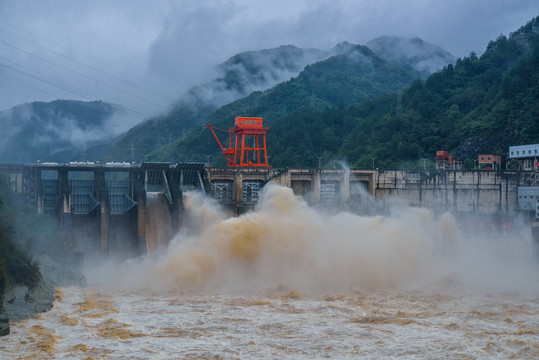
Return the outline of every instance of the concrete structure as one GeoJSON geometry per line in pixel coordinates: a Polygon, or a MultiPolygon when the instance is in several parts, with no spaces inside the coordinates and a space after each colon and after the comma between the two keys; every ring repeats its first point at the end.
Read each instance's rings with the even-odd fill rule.
{"type": "Polygon", "coordinates": [[[205,191],[207,187],[204,183],[204,164],[145,163],[141,165],[126,163],[110,163],[104,164],[84,163],[57,164],[53,163],[39,163],[35,165],[0,165],[0,171],[9,174],[14,191],[24,195],[27,201],[34,203],[39,213],[48,214],[55,218],[64,230],[65,237],[64,242],[75,252],[81,252],[85,254],[110,254],[133,256],[146,252],[149,248],[147,224],[151,215],[147,195],[151,193],[161,193],[166,199],[166,212],[170,218],[167,222],[171,233],[177,232],[181,226],[182,218],[182,192],[195,188],[205,191]]]}
{"type": "MultiPolygon", "coordinates": [[[[539,222],[539,144],[532,144],[528,145],[509,146],[509,159],[518,160],[520,169],[527,171],[527,175],[519,185],[518,188],[518,206],[519,210],[536,212],[535,219],[539,222]]],[[[538,234],[539,232],[535,230],[533,234],[538,234]]],[[[537,229],[537,225],[533,228],[537,229]]]]}
{"type": "Polygon", "coordinates": [[[121,215],[131,211],[142,212],[140,204],[145,202],[145,194],[149,192],[162,192],[172,207],[181,206],[181,192],[192,189],[206,190],[234,214],[240,214],[253,208],[264,185],[269,182],[274,182],[293,189],[294,193],[303,197],[313,206],[333,205],[347,209],[362,198],[370,196],[380,203],[387,204],[404,201],[413,206],[423,206],[438,211],[474,212],[483,214],[510,213],[535,209],[534,205],[519,203],[519,195],[529,197],[534,195],[518,188],[525,187],[532,192],[539,189],[537,172],[481,171],[391,171],[323,169],[235,168],[214,168],[199,164],[146,163],[141,165],[116,166],[76,165],[1,165],[0,170],[10,174],[14,190],[25,195],[42,212],[82,215],[88,215],[98,210],[113,215],[121,215]],[[45,171],[53,171],[56,175],[51,179],[45,171]],[[86,176],[82,180],[76,173],[86,176]]]}
{"type": "Polygon", "coordinates": [[[522,174],[512,172],[492,171],[446,171],[438,172],[418,171],[414,172],[408,171],[385,171],[378,174],[375,197],[379,200],[385,201],[386,205],[403,201],[413,206],[422,206],[438,212],[450,211],[464,213],[474,213],[484,215],[504,214],[511,215],[517,211],[517,188],[519,181],[523,178],[522,174]]]}
{"type": "Polygon", "coordinates": [[[168,228],[168,234],[175,234],[182,227],[183,192],[196,189],[213,195],[231,215],[238,215],[253,209],[259,200],[263,187],[269,182],[274,182],[292,189],[295,194],[304,198],[311,206],[345,210],[365,214],[382,213],[401,203],[429,208],[438,213],[450,211],[457,214],[475,214],[485,217],[511,218],[519,212],[532,219],[536,213],[539,188],[538,172],[476,171],[443,170],[439,171],[387,171],[332,169],[224,168],[209,167],[204,164],[166,163],[122,164],[77,164],[0,165],[0,171],[8,173],[12,181],[13,189],[34,203],[39,212],[51,214],[57,218],[74,250],[89,253],[138,255],[152,249],[159,239],[155,232],[161,227],[168,228]],[[162,226],[154,223],[161,220],[167,220],[162,226]]]}
{"type": "Polygon", "coordinates": [[[503,215],[511,216],[520,211],[531,211],[532,209],[519,207],[518,198],[518,189],[533,174],[521,172],[491,171],[458,171],[454,170],[436,171],[397,171],[294,169],[235,169],[207,168],[207,174],[212,194],[233,213],[238,214],[248,210],[256,204],[259,191],[268,180],[292,188],[295,194],[302,196],[313,206],[336,205],[341,208],[350,210],[367,197],[371,197],[379,212],[399,203],[406,203],[412,206],[423,206],[438,212],[449,211],[463,213],[474,213],[484,215],[503,215]]]}
{"type": "Polygon", "coordinates": [[[348,170],[294,169],[259,168],[216,168],[208,167],[207,172],[207,178],[210,185],[212,195],[218,200],[233,214],[240,214],[253,208],[259,199],[259,193],[264,185],[271,181],[293,189],[295,194],[303,197],[312,205],[328,205],[347,208],[355,201],[359,200],[360,194],[372,196],[375,192],[374,185],[377,171],[367,170],[348,170]]]}

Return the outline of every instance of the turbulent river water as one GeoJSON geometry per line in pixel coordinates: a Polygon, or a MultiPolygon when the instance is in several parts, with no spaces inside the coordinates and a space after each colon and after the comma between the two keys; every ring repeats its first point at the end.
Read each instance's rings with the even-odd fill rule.
{"type": "Polygon", "coordinates": [[[185,203],[189,216],[182,231],[164,246],[144,258],[95,264],[86,270],[90,286],[57,289],[57,301],[53,309],[37,318],[11,324],[11,334],[0,339],[0,359],[192,359],[415,358],[471,359],[480,358],[539,358],[539,269],[532,255],[529,231],[515,227],[509,231],[476,233],[462,230],[450,214],[436,215],[427,210],[402,206],[383,216],[361,216],[344,212],[325,212],[311,208],[288,189],[267,185],[256,210],[237,218],[227,218],[212,201],[196,193],[188,194],[185,203]]]}

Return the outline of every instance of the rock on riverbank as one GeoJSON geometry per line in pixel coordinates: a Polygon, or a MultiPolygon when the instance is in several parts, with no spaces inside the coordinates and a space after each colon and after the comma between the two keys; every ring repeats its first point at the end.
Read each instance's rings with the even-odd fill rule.
{"type": "Polygon", "coordinates": [[[20,321],[29,318],[34,317],[39,313],[47,311],[52,307],[55,299],[54,294],[55,287],[76,286],[86,286],[86,280],[83,274],[74,272],[51,259],[48,255],[39,255],[34,260],[38,263],[43,281],[35,288],[31,290],[24,286],[15,286],[7,290],[5,294],[4,304],[5,314],[0,314],[0,335],[5,335],[9,334],[9,321],[20,321]]]}

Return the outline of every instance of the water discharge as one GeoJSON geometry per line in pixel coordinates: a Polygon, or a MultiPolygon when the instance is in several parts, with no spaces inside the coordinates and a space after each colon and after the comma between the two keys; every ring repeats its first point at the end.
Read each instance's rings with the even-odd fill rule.
{"type": "MultiPolygon", "coordinates": [[[[174,237],[165,237],[158,225],[146,229],[150,236],[149,255],[123,263],[94,265],[87,273],[90,286],[56,289],[57,302],[52,310],[33,319],[11,324],[11,334],[0,341],[0,358],[113,359],[144,359],[167,358],[195,359],[328,358],[350,359],[409,358],[508,358],[537,359],[539,355],[539,272],[530,255],[530,234],[525,228],[502,232],[478,232],[462,230],[461,222],[450,214],[433,214],[430,210],[401,206],[393,209],[389,214],[362,216],[348,212],[326,211],[310,207],[287,188],[267,184],[256,210],[235,218],[228,218],[214,201],[198,193],[186,193],[185,204],[187,212],[182,231],[174,237]]],[[[150,214],[158,215],[163,206],[156,195],[150,214]]],[[[152,220],[157,225],[161,219],[157,216],[152,220]]],[[[367,205],[374,200],[364,199],[367,205]]]]}
{"type": "Polygon", "coordinates": [[[146,221],[146,229],[147,253],[153,253],[166,246],[171,238],[172,236],[172,229],[171,220],[167,204],[167,201],[163,193],[155,192],[147,192],[146,221]]]}
{"type": "MultiPolygon", "coordinates": [[[[427,209],[402,206],[395,208],[387,215],[361,216],[348,212],[330,213],[312,208],[288,188],[270,184],[266,186],[256,209],[239,217],[227,218],[216,203],[199,193],[187,193],[185,204],[188,215],[184,229],[171,240],[166,250],[157,255],[129,263],[114,271],[116,277],[106,276],[109,284],[123,287],[189,291],[217,291],[251,293],[263,293],[283,289],[291,289],[314,294],[358,291],[428,289],[436,291],[528,291],[538,280],[533,274],[536,268],[527,255],[530,240],[525,232],[514,231],[510,234],[463,234],[454,217],[448,213],[437,216],[427,209]]],[[[100,278],[100,273],[89,274],[94,279],[100,278]]],[[[104,265],[104,272],[111,273],[104,265]]]]}

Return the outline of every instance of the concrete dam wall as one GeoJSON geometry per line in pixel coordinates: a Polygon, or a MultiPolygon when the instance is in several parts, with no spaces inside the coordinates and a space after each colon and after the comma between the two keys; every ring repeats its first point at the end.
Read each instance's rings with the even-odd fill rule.
{"type": "Polygon", "coordinates": [[[120,164],[116,166],[83,163],[70,165],[52,164],[22,165],[0,165],[0,171],[9,174],[13,190],[21,194],[41,213],[47,213],[55,217],[64,230],[67,244],[75,251],[83,253],[87,256],[108,254],[129,257],[155,251],[183,226],[183,192],[197,190],[215,198],[232,217],[251,210],[256,206],[263,188],[269,183],[276,183],[292,189],[295,194],[304,198],[310,206],[350,211],[366,215],[383,213],[396,205],[403,204],[428,208],[437,213],[449,211],[460,215],[475,214],[485,218],[494,217],[508,221],[520,214],[532,219],[536,199],[532,190],[537,188],[537,174],[532,172],[486,171],[420,171],[266,168],[213,168],[204,164],[168,163],[120,164]]]}

